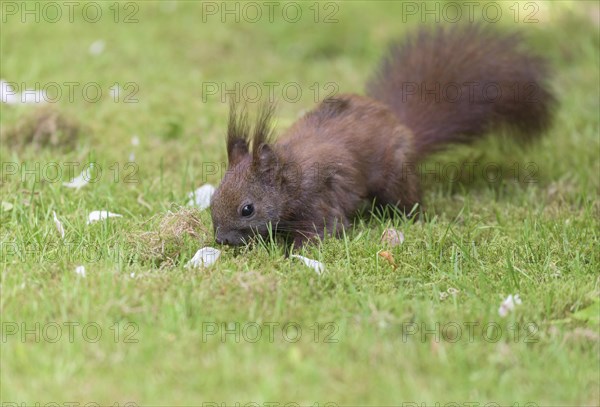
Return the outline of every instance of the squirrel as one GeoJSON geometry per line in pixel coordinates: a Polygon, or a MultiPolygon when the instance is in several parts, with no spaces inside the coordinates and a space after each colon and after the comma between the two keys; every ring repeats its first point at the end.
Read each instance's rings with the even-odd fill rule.
{"type": "Polygon", "coordinates": [[[536,138],[549,127],[555,98],[545,84],[547,77],[547,62],[524,47],[519,33],[502,34],[480,25],[475,24],[466,26],[423,28],[392,45],[377,71],[368,82],[366,95],[343,94],[324,100],[313,110],[304,115],[273,143],[270,123],[274,107],[266,105],[261,110],[253,127],[249,125],[247,114],[232,103],[227,130],[227,147],[228,165],[224,178],[211,199],[211,214],[217,244],[244,245],[255,235],[268,236],[269,231],[285,235],[294,248],[301,248],[305,242],[340,233],[364,205],[375,202],[377,206],[391,205],[408,215],[421,201],[419,176],[413,168],[430,154],[451,144],[470,143],[499,128],[508,128],[523,143],[536,138]]]}

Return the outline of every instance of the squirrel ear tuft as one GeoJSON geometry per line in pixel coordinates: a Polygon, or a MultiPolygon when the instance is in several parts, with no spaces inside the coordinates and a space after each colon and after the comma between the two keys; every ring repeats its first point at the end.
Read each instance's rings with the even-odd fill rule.
{"type": "Polygon", "coordinates": [[[275,169],[278,163],[277,157],[275,153],[269,144],[263,143],[258,146],[255,153],[254,160],[255,167],[261,172],[271,171],[275,169]]]}
{"type": "Polygon", "coordinates": [[[248,141],[250,130],[248,122],[247,114],[244,107],[239,113],[234,100],[232,98],[231,102],[227,132],[227,150],[229,166],[239,163],[243,158],[249,154],[249,150],[248,141]]]}
{"type": "Polygon", "coordinates": [[[240,162],[243,158],[249,154],[248,144],[247,144],[246,140],[240,138],[238,139],[228,140],[227,149],[228,158],[229,166],[235,165],[240,162]]]}

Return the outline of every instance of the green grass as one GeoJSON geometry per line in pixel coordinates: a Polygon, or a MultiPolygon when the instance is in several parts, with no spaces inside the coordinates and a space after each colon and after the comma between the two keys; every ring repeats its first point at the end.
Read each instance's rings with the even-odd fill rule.
{"type": "MultiPolygon", "coordinates": [[[[327,265],[322,277],[285,255],[278,244],[224,251],[216,264],[208,269],[187,270],[183,264],[203,245],[213,246],[209,211],[200,214],[208,233],[199,241],[184,241],[177,266],[160,268],[143,261],[134,243],[138,232],[157,230],[153,218],[187,202],[187,193],[206,182],[218,184],[220,174],[206,175],[202,163],[225,162],[224,136],[228,106],[217,96],[201,97],[204,83],[278,82],[278,129],[284,128],[315,103],[311,86],[317,82],[323,98],[328,81],[337,84],[340,92],[360,92],[387,43],[420,24],[416,17],[402,24],[402,3],[340,2],[335,24],[315,23],[307,2],[300,22],[221,23],[217,16],[203,23],[200,3],[189,1],[176,4],[140,3],[136,24],[114,23],[109,3],[103,3],[104,16],[98,24],[87,23],[76,13],[74,23],[22,22],[15,16],[2,23],[0,79],[27,83],[97,82],[105,95],[97,102],[87,103],[77,91],[73,103],[64,96],[52,107],[84,127],[76,150],[16,148],[2,143],[2,200],[14,206],[0,214],[2,247],[1,317],[2,323],[0,400],[4,403],[94,402],[103,405],[200,405],[204,402],[370,405],[494,402],[500,405],[600,405],[598,302],[599,298],[599,110],[598,5],[593,2],[541,2],[537,24],[515,24],[507,2],[498,29],[522,30],[533,47],[549,57],[554,67],[552,86],[560,101],[554,126],[544,139],[524,150],[501,140],[487,140],[472,148],[459,148],[430,158],[427,169],[458,163],[498,164],[503,176],[491,183],[480,170],[456,180],[426,178],[424,200],[429,219],[415,223],[387,217],[360,220],[344,239],[330,239],[305,249],[305,255],[327,265]],[[57,183],[24,174],[6,175],[6,162],[44,170],[48,163],[78,162],[75,173],[92,160],[104,170],[99,180],[76,191],[57,183]],[[394,270],[377,253],[383,248],[379,239],[386,226],[403,230],[406,240],[391,250],[398,268],[394,270]],[[108,94],[110,86],[129,82],[138,84],[137,103],[115,103],[108,94]],[[87,214],[101,208],[125,215],[121,218],[86,226],[87,214]],[[304,93],[295,104],[284,101],[279,90],[288,82],[297,82],[304,93]],[[504,319],[497,309],[507,295],[519,293],[523,303],[504,319]],[[303,330],[297,343],[285,339],[282,327],[293,322],[303,330]],[[135,182],[125,183],[127,156],[135,150],[135,182]],[[51,213],[56,210],[67,232],[63,242],[59,239],[51,213]],[[107,43],[103,54],[90,56],[89,44],[100,39],[107,43]],[[240,341],[231,334],[221,337],[224,322],[240,328],[240,341]],[[86,265],[85,279],[73,272],[78,265],[86,265]],[[256,324],[264,329],[258,341],[252,342],[256,324]],[[132,134],[139,134],[140,146],[131,147],[132,134]],[[63,335],[53,342],[57,323],[63,335]],[[461,337],[453,336],[455,326],[463,328],[461,337]],[[22,327],[35,330],[22,339],[22,327]],[[441,298],[450,287],[459,293],[441,298]],[[71,342],[67,323],[75,323],[71,342]],[[92,343],[98,327],[103,335],[92,343]],[[481,328],[496,327],[496,333],[481,328]]],[[[0,104],[3,135],[39,107],[0,104]]]]}

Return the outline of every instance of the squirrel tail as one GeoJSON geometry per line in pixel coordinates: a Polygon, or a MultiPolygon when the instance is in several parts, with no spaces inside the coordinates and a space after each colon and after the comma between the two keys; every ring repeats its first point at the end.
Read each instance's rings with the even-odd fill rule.
{"type": "Polygon", "coordinates": [[[552,106],[555,100],[545,85],[547,71],[545,61],[522,48],[521,37],[516,34],[504,35],[479,25],[466,25],[432,30],[422,29],[399,43],[392,45],[378,72],[367,84],[367,94],[391,107],[402,123],[406,125],[414,132],[417,157],[421,158],[451,143],[469,143],[500,127],[507,127],[524,142],[534,138],[542,133],[550,124],[552,106]]]}

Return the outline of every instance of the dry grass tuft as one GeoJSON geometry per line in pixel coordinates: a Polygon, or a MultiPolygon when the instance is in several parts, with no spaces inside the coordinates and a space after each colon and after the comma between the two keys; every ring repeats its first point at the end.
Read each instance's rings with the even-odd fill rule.
{"type": "Polygon", "coordinates": [[[169,211],[164,214],[155,216],[149,221],[156,230],[141,232],[135,232],[130,235],[129,241],[135,248],[135,252],[142,263],[155,265],[162,268],[174,266],[182,252],[202,247],[209,236],[209,232],[202,222],[200,216],[200,212],[197,208],[180,207],[173,211],[169,211]]]}
{"type": "Polygon", "coordinates": [[[83,130],[81,125],[74,120],[67,117],[59,111],[49,106],[44,106],[37,109],[19,121],[14,127],[2,132],[2,143],[11,148],[20,149],[30,146],[37,150],[44,148],[52,148],[56,149],[67,150],[75,148],[79,137],[83,130]]]}

